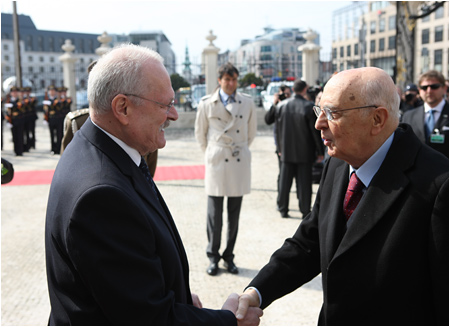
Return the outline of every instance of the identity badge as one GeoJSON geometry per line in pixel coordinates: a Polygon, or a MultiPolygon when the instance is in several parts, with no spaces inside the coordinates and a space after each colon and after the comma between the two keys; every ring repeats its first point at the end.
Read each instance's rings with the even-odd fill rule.
{"type": "Polygon", "coordinates": [[[441,144],[443,144],[445,140],[445,135],[439,134],[434,134],[430,135],[430,143],[441,144]]]}

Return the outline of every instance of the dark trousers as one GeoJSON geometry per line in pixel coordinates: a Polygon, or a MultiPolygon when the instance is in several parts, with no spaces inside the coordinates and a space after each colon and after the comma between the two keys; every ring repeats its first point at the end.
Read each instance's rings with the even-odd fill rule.
{"type": "Polygon", "coordinates": [[[62,140],[63,134],[63,119],[59,118],[52,118],[54,119],[50,119],[49,124],[51,143],[51,151],[55,154],[60,154],[62,140]]]}
{"type": "Polygon", "coordinates": [[[299,203],[299,207],[300,211],[304,216],[310,212],[311,208],[312,186],[312,163],[293,163],[281,162],[281,166],[279,188],[277,201],[278,209],[282,214],[287,214],[289,210],[289,195],[294,177],[296,181],[297,196],[299,203]]]}
{"type": "Polygon", "coordinates": [[[14,151],[16,155],[20,156],[23,154],[24,148],[24,125],[23,121],[17,121],[13,122],[12,132],[12,136],[14,145],[14,151]]]}
{"type": "Polygon", "coordinates": [[[223,219],[223,207],[224,197],[208,196],[207,211],[207,234],[208,238],[207,255],[211,262],[218,263],[222,257],[226,261],[234,260],[234,255],[233,253],[235,244],[237,237],[240,211],[243,197],[227,197],[228,224],[227,239],[227,246],[221,257],[219,251],[221,242],[223,219]]]}

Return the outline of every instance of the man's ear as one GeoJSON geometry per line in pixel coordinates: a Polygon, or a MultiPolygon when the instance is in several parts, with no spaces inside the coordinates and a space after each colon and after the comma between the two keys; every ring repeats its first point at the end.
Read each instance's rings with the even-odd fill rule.
{"type": "Polygon", "coordinates": [[[119,122],[124,125],[128,125],[129,121],[128,113],[129,109],[128,106],[130,102],[127,96],[126,96],[122,94],[117,94],[113,99],[111,103],[112,111],[114,115],[119,122]]]}
{"type": "Polygon", "coordinates": [[[372,133],[373,135],[377,135],[382,131],[385,126],[388,119],[389,115],[388,109],[384,107],[377,107],[374,111],[372,116],[373,122],[372,129],[372,133]]]}

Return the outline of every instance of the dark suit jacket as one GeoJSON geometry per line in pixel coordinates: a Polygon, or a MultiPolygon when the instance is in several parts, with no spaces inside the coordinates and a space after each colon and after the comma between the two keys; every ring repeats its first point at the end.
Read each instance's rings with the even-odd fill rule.
{"type": "Polygon", "coordinates": [[[446,100],[444,107],[438,120],[435,124],[435,129],[438,129],[440,134],[444,135],[446,141],[442,144],[436,143],[431,143],[430,140],[425,138],[425,133],[424,120],[425,114],[423,105],[414,109],[408,111],[403,114],[402,118],[402,122],[406,123],[410,125],[417,136],[420,140],[443,154],[448,158],[449,156],[449,104],[446,100]]]}
{"type": "Polygon", "coordinates": [[[47,210],[45,242],[48,283],[51,305],[50,324],[61,325],[192,325],[237,324],[232,312],[197,308],[193,306],[189,286],[189,271],[187,258],[175,224],[161,194],[157,192],[158,199],[144,176],[128,155],[112,140],[88,119],[62,156],[55,171],[50,191],[47,210]]]}
{"type": "Polygon", "coordinates": [[[321,140],[320,133],[315,127],[316,117],[313,110],[313,103],[305,99],[299,95],[295,95],[295,97],[280,103],[279,107],[279,113],[277,114],[276,129],[278,145],[281,153],[281,161],[291,163],[313,163],[318,155],[323,155],[323,144],[321,140]]]}
{"type": "Polygon", "coordinates": [[[320,186],[312,213],[305,218],[292,238],[287,239],[282,247],[274,253],[269,262],[250,284],[262,292],[262,309],[278,298],[296,289],[322,272],[324,300],[318,324],[327,325],[448,325],[449,307],[449,279],[448,271],[449,257],[448,246],[449,210],[448,195],[448,159],[419,141],[408,125],[402,124],[396,131],[393,143],[386,157],[349,221],[349,225],[346,231],[342,209],[343,201],[349,179],[349,167],[345,162],[331,157],[325,166],[320,186]]]}

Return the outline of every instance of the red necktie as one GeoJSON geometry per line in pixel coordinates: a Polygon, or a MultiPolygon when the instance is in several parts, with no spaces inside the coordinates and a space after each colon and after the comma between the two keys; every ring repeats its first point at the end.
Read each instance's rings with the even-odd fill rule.
{"type": "Polygon", "coordinates": [[[347,220],[349,219],[359,202],[363,194],[362,189],[363,191],[364,185],[356,175],[356,173],[352,173],[350,180],[345,197],[343,206],[344,214],[347,220]]]}

